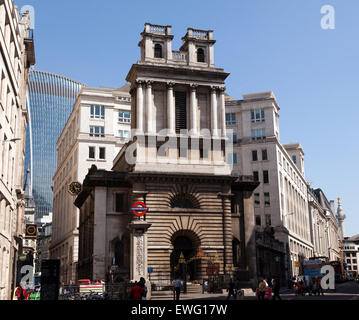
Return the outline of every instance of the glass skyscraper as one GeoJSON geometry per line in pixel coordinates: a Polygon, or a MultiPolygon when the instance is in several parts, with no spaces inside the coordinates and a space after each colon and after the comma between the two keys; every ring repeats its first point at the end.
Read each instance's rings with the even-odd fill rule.
{"type": "Polygon", "coordinates": [[[27,106],[29,114],[29,124],[27,128],[26,142],[25,171],[30,168],[33,195],[36,206],[36,211],[35,216],[37,221],[52,212],[52,179],[57,167],[57,141],[73,109],[74,104],[80,89],[83,85],[80,83],[62,76],[32,69],[29,74],[27,100],[27,106]]]}

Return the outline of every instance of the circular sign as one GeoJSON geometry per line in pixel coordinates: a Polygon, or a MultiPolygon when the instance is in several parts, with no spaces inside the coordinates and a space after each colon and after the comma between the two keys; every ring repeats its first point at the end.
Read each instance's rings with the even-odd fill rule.
{"type": "Polygon", "coordinates": [[[136,202],[131,209],[134,214],[139,217],[144,216],[148,211],[148,209],[146,205],[142,202],[136,202]]]}

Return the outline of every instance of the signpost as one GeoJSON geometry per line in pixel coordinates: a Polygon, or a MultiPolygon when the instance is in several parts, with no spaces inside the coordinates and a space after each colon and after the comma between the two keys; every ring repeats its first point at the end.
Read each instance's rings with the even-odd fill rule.
{"type": "Polygon", "coordinates": [[[141,202],[136,202],[131,209],[134,215],[138,216],[136,217],[141,217],[145,215],[148,211],[148,209],[145,203],[141,202]]]}
{"type": "Polygon", "coordinates": [[[321,267],[322,269],[323,264],[321,260],[311,260],[303,262],[304,274],[306,276],[308,276],[312,278],[319,277],[317,278],[322,278],[321,267]]]}

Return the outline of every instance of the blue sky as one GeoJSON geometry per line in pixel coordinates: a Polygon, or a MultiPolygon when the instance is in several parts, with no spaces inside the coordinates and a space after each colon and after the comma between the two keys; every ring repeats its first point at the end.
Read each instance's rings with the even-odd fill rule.
{"type": "Polygon", "coordinates": [[[347,217],[345,224],[347,237],[359,233],[359,223],[357,197],[359,176],[355,160],[359,158],[358,109],[357,97],[359,82],[359,25],[358,21],[359,0],[264,0],[182,1],[63,0],[14,0],[18,6],[31,5],[35,8],[35,37],[37,69],[57,73],[74,79],[91,86],[122,86],[131,65],[139,59],[138,43],[145,22],[172,26],[174,37],[173,50],[178,50],[187,28],[212,29],[216,40],[215,57],[216,66],[223,68],[231,74],[227,82],[227,93],[238,99],[245,93],[273,90],[281,108],[280,113],[281,143],[300,142],[306,154],[306,177],[315,188],[321,187],[330,201],[341,197],[347,217]],[[320,23],[323,16],[320,12],[321,7],[328,4],[335,8],[335,30],[323,30],[320,23]]]}

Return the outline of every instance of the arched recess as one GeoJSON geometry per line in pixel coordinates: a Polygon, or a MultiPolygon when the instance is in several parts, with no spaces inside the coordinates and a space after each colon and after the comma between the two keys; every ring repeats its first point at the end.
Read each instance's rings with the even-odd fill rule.
{"type": "Polygon", "coordinates": [[[190,280],[200,280],[196,278],[198,278],[200,274],[201,266],[201,260],[195,259],[191,261],[191,257],[192,258],[196,257],[198,250],[201,245],[201,240],[195,232],[191,230],[179,230],[172,235],[171,240],[172,247],[173,249],[170,258],[171,271],[171,275],[172,279],[178,278],[190,280]],[[187,263],[181,263],[181,256],[185,261],[187,263]]]}
{"type": "Polygon", "coordinates": [[[170,204],[171,208],[190,209],[200,209],[200,204],[197,198],[191,194],[185,193],[181,193],[173,196],[170,200],[170,204]]]}

